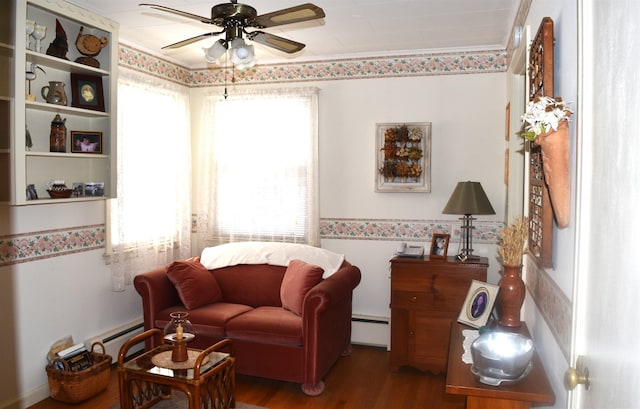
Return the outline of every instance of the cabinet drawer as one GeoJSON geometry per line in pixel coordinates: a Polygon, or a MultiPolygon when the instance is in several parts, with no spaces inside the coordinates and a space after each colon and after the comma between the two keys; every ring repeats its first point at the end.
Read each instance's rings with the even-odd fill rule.
{"type": "Polygon", "coordinates": [[[427,308],[432,309],[435,305],[435,299],[436,295],[432,292],[418,292],[396,291],[392,291],[392,307],[407,308],[427,308]]]}
{"type": "Polygon", "coordinates": [[[430,274],[420,277],[413,277],[409,279],[392,277],[392,284],[391,303],[392,307],[417,308],[435,309],[449,311],[459,311],[466,296],[472,279],[483,281],[484,277],[471,275],[445,274],[430,274]]]}

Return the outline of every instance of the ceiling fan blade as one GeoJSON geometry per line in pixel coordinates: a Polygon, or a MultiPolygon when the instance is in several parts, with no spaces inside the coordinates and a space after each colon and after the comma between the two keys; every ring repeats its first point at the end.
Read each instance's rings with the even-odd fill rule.
{"type": "Polygon", "coordinates": [[[305,47],[305,44],[301,43],[281,37],[271,34],[259,31],[255,31],[248,34],[248,39],[256,42],[276,49],[288,53],[294,53],[301,50],[305,47]]]}
{"type": "Polygon", "coordinates": [[[304,4],[257,16],[251,20],[250,25],[254,27],[263,28],[295,23],[317,19],[324,18],[325,14],[322,8],[310,3],[304,4]]]}
{"type": "Polygon", "coordinates": [[[178,42],[162,47],[162,49],[174,49],[182,47],[193,43],[204,39],[209,37],[218,35],[224,32],[224,31],[220,32],[212,32],[203,34],[187,39],[178,42]]]}
{"type": "Polygon", "coordinates": [[[146,3],[142,3],[138,6],[145,6],[154,9],[178,15],[184,17],[192,19],[205,23],[212,24],[216,23],[210,18],[201,16],[175,9],[160,5],[146,3]]]}

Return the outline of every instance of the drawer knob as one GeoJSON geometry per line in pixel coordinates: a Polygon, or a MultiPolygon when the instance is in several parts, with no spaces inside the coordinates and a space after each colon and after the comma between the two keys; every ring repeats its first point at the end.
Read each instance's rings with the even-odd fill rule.
{"type": "Polygon", "coordinates": [[[415,302],[413,303],[417,302],[417,298],[418,297],[414,296],[411,298],[411,302],[415,302]]]}

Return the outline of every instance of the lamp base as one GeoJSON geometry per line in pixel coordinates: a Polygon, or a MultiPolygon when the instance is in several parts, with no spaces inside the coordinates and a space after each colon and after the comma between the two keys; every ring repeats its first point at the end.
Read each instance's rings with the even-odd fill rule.
{"type": "Polygon", "coordinates": [[[457,260],[462,261],[460,262],[472,261],[476,261],[480,260],[481,257],[479,256],[469,254],[461,253],[456,256],[457,260]]]}

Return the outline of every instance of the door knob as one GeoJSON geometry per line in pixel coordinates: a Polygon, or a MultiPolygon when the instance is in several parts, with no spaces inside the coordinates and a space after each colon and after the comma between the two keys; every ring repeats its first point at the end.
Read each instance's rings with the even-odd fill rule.
{"type": "Polygon", "coordinates": [[[585,360],[583,356],[579,356],[576,360],[576,368],[570,367],[565,374],[565,385],[568,390],[573,390],[576,386],[580,384],[584,385],[586,391],[590,389],[589,373],[589,369],[585,364],[585,360]]]}

